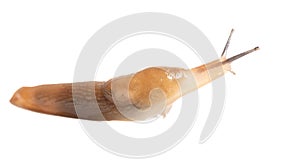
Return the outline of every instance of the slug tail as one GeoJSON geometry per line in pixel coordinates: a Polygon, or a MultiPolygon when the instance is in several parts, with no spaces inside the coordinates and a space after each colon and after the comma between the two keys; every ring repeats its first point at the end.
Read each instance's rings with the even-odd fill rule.
{"type": "Polygon", "coordinates": [[[34,87],[23,87],[16,91],[13,96],[10,100],[11,103],[19,107],[41,113],[61,116],[73,118],[77,118],[77,116],[73,105],[72,98],[72,84],[55,84],[53,85],[45,85],[34,87]]]}
{"type": "Polygon", "coordinates": [[[105,82],[96,82],[90,81],[92,82],[67,83],[61,84],[53,84],[43,85],[32,87],[23,87],[16,91],[13,96],[10,100],[11,103],[21,108],[26,109],[40,113],[59,116],[89,120],[98,121],[102,121],[117,120],[128,121],[117,109],[114,104],[107,99],[106,98],[103,93],[102,87],[105,82]],[[73,99],[73,93],[76,98],[73,99]]]}

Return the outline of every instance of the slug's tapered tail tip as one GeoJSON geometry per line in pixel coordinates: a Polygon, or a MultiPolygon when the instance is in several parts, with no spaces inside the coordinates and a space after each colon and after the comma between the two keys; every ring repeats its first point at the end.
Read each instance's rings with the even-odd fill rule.
{"type": "Polygon", "coordinates": [[[24,91],[25,93],[26,89],[27,88],[23,87],[21,88],[15,92],[11,99],[10,98],[10,103],[11,103],[19,107],[24,107],[24,104],[26,104],[26,100],[27,101],[25,97],[22,97],[25,95],[24,91]]]}
{"type": "Polygon", "coordinates": [[[14,94],[10,100],[10,103],[21,108],[32,110],[33,110],[37,111],[41,109],[36,105],[34,94],[34,91],[28,87],[23,87],[19,89],[14,93],[14,94]]]}
{"type": "Polygon", "coordinates": [[[255,48],[249,50],[241,53],[225,60],[221,63],[223,64],[228,64],[240,58],[253,52],[259,50],[259,47],[255,47],[255,48]]]}
{"type": "Polygon", "coordinates": [[[71,95],[72,89],[71,84],[61,84],[55,85],[44,85],[33,87],[23,87],[17,90],[14,94],[10,100],[12,104],[21,108],[26,109],[37,112],[47,114],[63,116],[75,118],[77,117],[74,107],[72,103],[72,93],[71,95]],[[61,101],[67,99],[65,104],[61,101]]]}

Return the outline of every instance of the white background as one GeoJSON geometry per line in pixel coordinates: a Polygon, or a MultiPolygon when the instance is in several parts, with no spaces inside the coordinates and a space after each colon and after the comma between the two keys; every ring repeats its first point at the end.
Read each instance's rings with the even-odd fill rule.
{"type": "Polygon", "coordinates": [[[0,166],[80,166],[102,166],[106,165],[139,166],[170,166],[174,165],[203,166],[299,166],[300,141],[299,80],[298,68],[299,60],[299,18],[300,12],[296,1],[271,2],[263,1],[211,1],[207,2],[195,1],[158,1],[154,0],[146,2],[140,1],[115,1],[111,0],[106,2],[92,1],[52,1],[48,3],[43,3],[39,1],[14,1],[0,2],[0,107],[0,166]],[[226,104],[222,121],[213,136],[204,144],[198,144],[201,127],[205,118],[200,114],[195,126],[184,140],[172,150],[156,157],[145,159],[129,159],[116,156],[101,149],[86,136],[77,120],[39,114],[18,108],[10,104],[9,100],[14,92],[21,86],[31,86],[50,83],[72,82],[75,65],[80,52],[87,40],[102,26],[120,17],[139,12],[162,12],[176,15],[187,20],[201,29],[213,44],[217,51],[221,52],[231,27],[236,29],[229,51],[230,55],[249,49],[257,45],[261,47],[260,51],[234,63],[233,68],[237,75],[226,74],[227,87],[226,104]]]}

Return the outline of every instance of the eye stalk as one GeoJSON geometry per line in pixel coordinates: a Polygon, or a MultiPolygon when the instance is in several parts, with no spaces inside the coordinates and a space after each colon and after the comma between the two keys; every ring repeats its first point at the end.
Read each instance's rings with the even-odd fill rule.
{"type": "Polygon", "coordinates": [[[225,64],[226,64],[230,63],[242,57],[255,51],[259,50],[259,47],[255,47],[255,48],[249,50],[241,53],[239,54],[224,60],[225,61],[222,61],[223,66],[225,64]]]}

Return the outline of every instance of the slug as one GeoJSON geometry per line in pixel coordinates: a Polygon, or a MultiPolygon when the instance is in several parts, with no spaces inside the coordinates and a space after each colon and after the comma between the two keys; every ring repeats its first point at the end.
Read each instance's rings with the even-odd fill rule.
{"type": "Polygon", "coordinates": [[[260,48],[256,47],[227,59],[225,55],[228,48],[233,30],[232,29],[220,59],[208,63],[191,69],[187,69],[170,67],[152,67],[141,70],[136,73],[114,78],[104,82],[86,82],[42,85],[33,87],[23,87],[16,91],[10,101],[13,104],[19,107],[41,113],[66,117],[100,121],[120,120],[125,121],[145,120],[157,116],[161,115],[165,116],[171,108],[173,102],[184,95],[201,87],[224,75],[227,72],[231,72],[231,63],[236,60],[260,48]]]}

